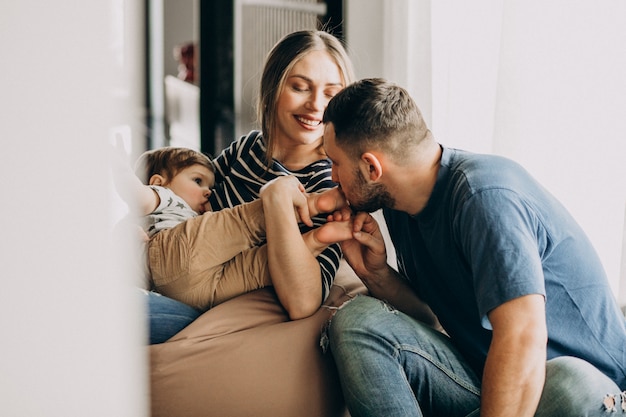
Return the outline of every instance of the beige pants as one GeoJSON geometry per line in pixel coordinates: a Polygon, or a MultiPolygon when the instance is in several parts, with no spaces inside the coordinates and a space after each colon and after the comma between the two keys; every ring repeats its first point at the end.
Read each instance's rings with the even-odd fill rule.
{"type": "Polygon", "coordinates": [[[216,212],[208,212],[155,235],[148,244],[148,257],[151,276],[156,290],[164,295],[200,309],[205,310],[236,296],[271,284],[267,261],[267,248],[263,244],[265,237],[265,226],[262,202],[257,200],[253,202],[216,212]]]}

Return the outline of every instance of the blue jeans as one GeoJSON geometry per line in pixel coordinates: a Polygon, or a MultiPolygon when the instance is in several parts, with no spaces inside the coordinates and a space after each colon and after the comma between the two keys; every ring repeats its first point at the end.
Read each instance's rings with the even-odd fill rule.
{"type": "MultiPolygon", "coordinates": [[[[339,373],[345,399],[352,417],[381,416],[407,417],[412,416],[478,416],[480,412],[480,380],[446,336],[394,309],[382,301],[366,296],[359,296],[339,309],[332,320],[330,330],[330,345],[339,373]]],[[[602,401],[608,393],[616,396],[616,410],[621,412],[620,391],[615,383],[587,362],[573,357],[560,357],[547,362],[546,382],[536,416],[541,417],[555,416],[564,417],[598,416],[607,415],[602,401]]]]}
{"type": "Polygon", "coordinates": [[[148,312],[149,340],[150,344],[163,343],[188,325],[201,315],[201,312],[183,303],[154,292],[141,290],[147,306],[148,312]]]}

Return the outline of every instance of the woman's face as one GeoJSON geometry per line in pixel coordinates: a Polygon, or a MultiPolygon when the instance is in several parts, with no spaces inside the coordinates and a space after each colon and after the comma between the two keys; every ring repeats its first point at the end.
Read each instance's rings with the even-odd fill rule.
{"type": "Polygon", "coordinates": [[[284,149],[294,145],[309,144],[320,145],[323,132],[322,117],[328,103],[344,86],[340,69],[330,55],[325,51],[319,50],[310,52],[294,65],[288,75],[276,105],[277,129],[274,137],[278,147],[284,149]]]}

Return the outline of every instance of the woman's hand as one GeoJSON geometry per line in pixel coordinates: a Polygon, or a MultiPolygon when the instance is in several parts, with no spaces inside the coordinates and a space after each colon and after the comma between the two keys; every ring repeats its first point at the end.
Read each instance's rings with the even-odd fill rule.
{"type": "Polygon", "coordinates": [[[310,213],[307,195],[303,186],[295,176],[281,176],[269,182],[262,187],[260,191],[261,200],[268,201],[272,200],[274,203],[290,201],[294,208],[297,220],[312,228],[313,224],[311,218],[312,214],[310,213]]]}

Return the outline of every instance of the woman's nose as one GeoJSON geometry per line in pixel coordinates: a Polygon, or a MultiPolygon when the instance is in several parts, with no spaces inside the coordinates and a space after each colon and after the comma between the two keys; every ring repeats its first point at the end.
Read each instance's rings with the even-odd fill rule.
{"type": "Polygon", "coordinates": [[[308,104],[310,108],[316,111],[324,111],[329,101],[323,91],[314,89],[309,97],[308,104]]]}

